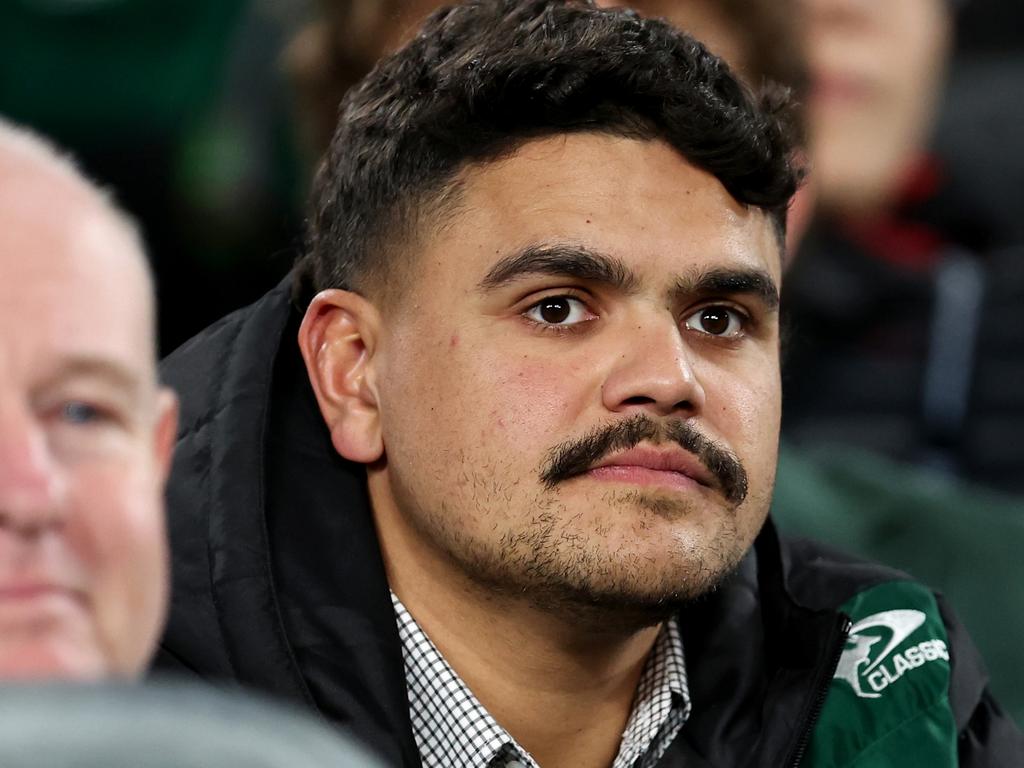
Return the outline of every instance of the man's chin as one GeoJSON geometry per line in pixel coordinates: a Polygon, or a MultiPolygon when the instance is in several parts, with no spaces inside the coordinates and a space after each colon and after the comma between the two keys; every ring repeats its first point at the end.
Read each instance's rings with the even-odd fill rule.
{"type": "Polygon", "coordinates": [[[681,611],[687,606],[713,592],[736,571],[738,560],[715,568],[703,567],[694,572],[678,573],[675,578],[660,585],[635,583],[602,584],[591,580],[583,580],[579,583],[548,584],[541,588],[535,587],[528,592],[530,602],[536,608],[594,632],[613,632],[632,631],[659,624],[681,611]]]}
{"type": "Polygon", "coordinates": [[[37,681],[58,680],[84,682],[94,682],[107,677],[108,669],[99,652],[91,650],[82,644],[70,643],[61,638],[45,638],[29,643],[5,643],[0,646],[0,679],[11,681],[37,681]]]}
{"type": "Polygon", "coordinates": [[[582,599],[563,600],[559,606],[545,606],[558,612],[558,617],[571,620],[574,625],[585,627],[591,632],[631,632],[659,624],[679,613],[691,600],[679,594],[657,600],[622,594],[624,595],[604,595],[588,600],[582,599]]]}
{"type": "Polygon", "coordinates": [[[63,680],[79,682],[94,682],[106,678],[106,672],[103,665],[97,663],[95,658],[69,654],[49,653],[44,650],[30,653],[15,654],[3,659],[0,665],[0,678],[11,681],[27,681],[63,680]]]}

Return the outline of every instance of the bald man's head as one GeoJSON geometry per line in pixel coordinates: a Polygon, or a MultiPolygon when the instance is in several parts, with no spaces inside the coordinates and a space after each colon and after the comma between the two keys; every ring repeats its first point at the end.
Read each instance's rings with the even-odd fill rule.
{"type": "Polygon", "coordinates": [[[128,678],[140,672],[152,654],[166,608],[167,577],[162,498],[175,431],[176,405],[173,396],[156,384],[152,282],[135,225],[47,142],[0,121],[0,613],[0,677],[128,678]]]}
{"type": "MultiPolygon", "coordinates": [[[[40,136],[0,119],[0,221],[11,234],[38,238],[36,248],[47,240],[106,237],[115,241],[108,267],[124,272],[122,276],[137,283],[135,301],[146,311],[155,354],[155,322],[153,281],[140,234],[134,220],[116,206],[107,192],[84,177],[72,158],[40,136]]],[[[60,247],[50,253],[55,257],[70,255],[71,249],[60,247]]],[[[5,243],[0,258],[9,250],[5,243]]]]}

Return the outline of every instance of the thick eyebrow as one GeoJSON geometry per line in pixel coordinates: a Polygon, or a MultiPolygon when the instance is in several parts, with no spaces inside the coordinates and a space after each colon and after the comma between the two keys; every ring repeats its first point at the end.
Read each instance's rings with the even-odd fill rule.
{"type": "Polygon", "coordinates": [[[479,283],[478,288],[487,292],[533,275],[547,275],[568,277],[606,285],[626,293],[634,292],[640,284],[637,276],[618,259],[612,256],[594,251],[581,246],[562,244],[529,246],[500,260],[479,283]]]}
{"type": "Polygon", "coordinates": [[[780,294],[777,284],[771,275],[764,271],[753,269],[741,269],[719,268],[698,273],[691,277],[677,279],[673,292],[677,295],[688,296],[749,295],[761,301],[769,311],[776,311],[780,303],[780,294]]]}

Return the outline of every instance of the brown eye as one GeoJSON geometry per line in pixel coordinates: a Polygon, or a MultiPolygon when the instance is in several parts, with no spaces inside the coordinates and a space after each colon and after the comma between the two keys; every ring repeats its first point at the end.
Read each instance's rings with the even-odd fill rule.
{"type": "Polygon", "coordinates": [[[552,299],[546,300],[538,306],[540,316],[544,322],[555,324],[563,323],[569,316],[571,311],[571,306],[566,297],[557,297],[552,299]]]}
{"type": "Polygon", "coordinates": [[[729,338],[738,336],[742,333],[744,325],[742,315],[732,308],[722,305],[715,305],[701,308],[686,319],[685,324],[687,328],[712,336],[729,338]]]}
{"type": "Polygon", "coordinates": [[[722,335],[728,331],[730,319],[729,313],[721,308],[709,308],[701,311],[700,323],[703,329],[707,332],[714,335],[722,335]]]}
{"type": "Polygon", "coordinates": [[[524,313],[526,317],[538,323],[553,326],[566,326],[575,325],[594,318],[582,300],[569,296],[551,296],[543,299],[532,306],[524,313]]]}

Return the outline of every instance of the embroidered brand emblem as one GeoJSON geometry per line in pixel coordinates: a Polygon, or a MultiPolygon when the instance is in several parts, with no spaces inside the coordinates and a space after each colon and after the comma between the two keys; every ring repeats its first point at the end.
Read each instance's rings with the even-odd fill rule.
{"type": "Polygon", "coordinates": [[[887,687],[901,678],[905,674],[930,662],[949,659],[947,647],[943,640],[936,639],[926,640],[904,648],[900,645],[926,621],[926,614],[920,610],[899,609],[876,613],[858,622],[852,627],[835,673],[835,678],[845,680],[860,698],[879,698],[887,687]]]}

